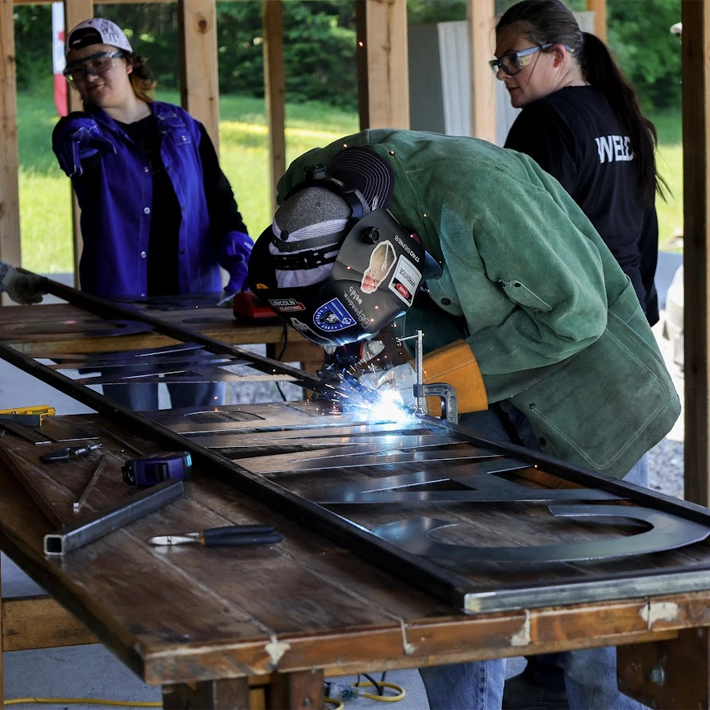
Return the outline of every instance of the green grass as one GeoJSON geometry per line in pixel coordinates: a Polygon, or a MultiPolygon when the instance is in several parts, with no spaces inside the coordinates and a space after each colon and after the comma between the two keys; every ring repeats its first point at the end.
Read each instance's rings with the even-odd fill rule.
{"type": "MultiPolygon", "coordinates": [[[[22,240],[22,265],[31,270],[42,273],[59,273],[73,271],[70,183],[59,168],[51,148],[51,132],[57,120],[53,103],[51,84],[47,83],[18,98],[20,169],[20,216],[22,240]]],[[[263,100],[223,95],[220,99],[220,147],[221,165],[233,188],[240,209],[252,235],[256,238],[271,221],[267,129],[263,100]]],[[[673,249],[672,236],[682,229],[682,149],[680,141],[680,114],[665,114],[654,118],[659,134],[658,167],[672,191],[668,201],[657,200],[661,249],[673,249]]],[[[287,163],[308,149],[324,145],[341,136],[358,130],[358,115],[312,103],[301,105],[288,105],[286,111],[287,163]]],[[[161,93],[159,99],[179,103],[178,94],[161,93]]]]}

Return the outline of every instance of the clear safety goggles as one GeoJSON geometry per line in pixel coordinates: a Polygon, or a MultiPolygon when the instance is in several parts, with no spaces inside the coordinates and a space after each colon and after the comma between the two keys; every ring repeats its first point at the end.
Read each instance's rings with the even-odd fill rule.
{"type": "Polygon", "coordinates": [[[115,59],[122,57],[123,51],[116,51],[111,53],[105,52],[100,52],[79,61],[71,63],[62,73],[70,83],[75,84],[79,82],[85,81],[88,75],[94,76],[103,75],[112,69],[115,65],[115,59]]]}
{"type": "Polygon", "coordinates": [[[503,55],[498,59],[490,60],[489,65],[496,76],[500,68],[506,75],[512,76],[518,73],[526,66],[530,63],[533,57],[537,52],[546,50],[555,45],[554,42],[536,46],[526,49],[520,51],[507,53],[503,55]]]}

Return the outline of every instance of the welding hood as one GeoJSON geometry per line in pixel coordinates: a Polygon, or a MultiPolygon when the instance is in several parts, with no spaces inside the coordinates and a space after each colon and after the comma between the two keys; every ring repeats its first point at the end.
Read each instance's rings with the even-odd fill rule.
{"type": "Polygon", "coordinates": [[[322,346],[339,346],[370,338],[410,308],[423,277],[425,263],[432,261],[417,235],[410,234],[387,209],[379,208],[349,224],[331,270],[324,279],[312,285],[280,288],[276,278],[274,258],[268,247],[274,238],[272,227],[265,230],[256,242],[249,261],[248,285],[255,295],[306,338],[322,346]]]}

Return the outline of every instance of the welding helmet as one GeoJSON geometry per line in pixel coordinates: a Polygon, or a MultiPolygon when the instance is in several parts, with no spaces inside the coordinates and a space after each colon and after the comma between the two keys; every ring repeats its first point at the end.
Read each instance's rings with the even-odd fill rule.
{"type": "Polygon", "coordinates": [[[305,180],[292,190],[276,213],[273,223],[257,240],[249,262],[248,284],[256,296],[305,337],[323,346],[341,346],[371,337],[410,308],[421,281],[427,255],[418,236],[403,227],[387,209],[394,187],[394,176],[388,163],[369,148],[353,147],[340,150],[327,170],[322,164],[308,168],[305,180]]]}

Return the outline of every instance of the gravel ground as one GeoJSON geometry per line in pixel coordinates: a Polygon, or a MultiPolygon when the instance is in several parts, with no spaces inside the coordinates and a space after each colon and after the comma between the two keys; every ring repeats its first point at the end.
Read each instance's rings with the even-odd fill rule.
{"type": "MultiPolygon", "coordinates": [[[[649,451],[649,464],[650,484],[652,489],[676,497],[683,498],[684,486],[683,478],[684,474],[684,444],[683,412],[670,434],[649,451]]],[[[664,313],[661,313],[661,322],[653,328],[656,338],[682,402],[684,381],[681,369],[672,362],[670,343],[662,337],[662,325],[664,313]]]]}

